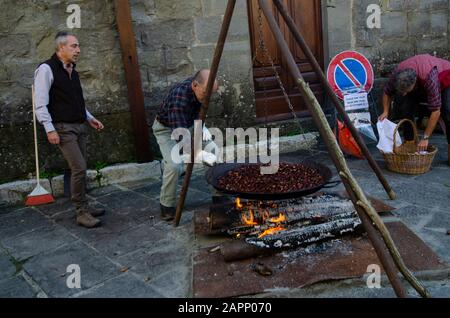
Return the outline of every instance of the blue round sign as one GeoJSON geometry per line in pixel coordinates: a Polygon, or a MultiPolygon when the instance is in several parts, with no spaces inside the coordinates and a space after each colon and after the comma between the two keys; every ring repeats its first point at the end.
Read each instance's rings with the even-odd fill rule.
{"type": "Polygon", "coordinates": [[[345,91],[355,91],[356,90],[370,92],[373,86],[374,79],[374,75],[372,67],[369,61],[364,56],[357,52],[353,51],[346,51],[337,55],[331,62],[328,69],[328,81],[337,95],[342,99],[345,91]]]}

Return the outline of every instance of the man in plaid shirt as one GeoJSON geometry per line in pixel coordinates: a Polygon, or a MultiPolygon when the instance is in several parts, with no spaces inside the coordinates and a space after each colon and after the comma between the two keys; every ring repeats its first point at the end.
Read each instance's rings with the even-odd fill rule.
{"type": "MultiPolygon", "coordinates": [[[[206,89],[210,71],[206,69],[202,69],[193,76],[173,86],[169,91],[162,103],[158,112],[152,128],[155,136],[160,147],[164,162],[164,168],[160,198],[161,216],[164,220],[169,221],[173,220],[175,216],[176,196],[176,191],[179,177],[183,170],[183,164],[174,162],[171,156],[172,149],[176,146],[177,142],[171,139],[172,131],[178,128],[183,128],[192,129],[195,120],[199,119],[199,115],[202,104],[205,100],[206,94],[206,89]]],[[[212,136],[204,126],[203,131],[203,140],[206,141],[212,140],[212,136]]],[[[213,88],[213,92],[218,91],[218,84],[216,80],[213,88]]]]}
{"type": "MultiPolygon", "coordinates": [[[[390,115],[391,101],[395,102],[394,103],[392,119],[399,119],[408,118],[415,121],[415,116],[423,117],[425,115],[429,115],[429,122],[425,129],[423,138],[420,140],[418,150],[422,151],[428,149],[428,141],[441,117],[444,122],[446,127],[447,142],[448,140],[449,166],[450,164],[450,88],[448,82],[444,79],[450,75],[450,62],[427,54],[412,57],[400,63],[391,76],[385,87],[383,97],[383,113],[379,118],[380,122],[390,115]]],[[[412,128],[406,125],[405,136],[408,139],[412,139],[412,128]]]]}

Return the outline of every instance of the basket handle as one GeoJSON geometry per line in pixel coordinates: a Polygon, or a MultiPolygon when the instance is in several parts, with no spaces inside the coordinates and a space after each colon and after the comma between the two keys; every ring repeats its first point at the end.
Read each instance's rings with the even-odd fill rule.
{"type": "Polygon", "coordinates": [[[394,130],[394,134],[393,138],[394,142],[393,149],[393,151],[395,154],[398,147],[396,147],[396,137],[398,130],[400,127],[402,125],[407,122],[412,126],[414,135],[414,140],[417,146],[418,142],[418,133],[417,128],[413,121],[412,121],[409,119],[402,119],[397,125],[395,129],[394,130]]]}

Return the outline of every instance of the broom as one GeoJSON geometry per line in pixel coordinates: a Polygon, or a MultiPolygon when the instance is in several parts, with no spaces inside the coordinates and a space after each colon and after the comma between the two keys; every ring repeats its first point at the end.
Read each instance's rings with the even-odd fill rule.
{"type": "Polygon", "coordinates": [[[52,195],[40,185],[39,161],[38,156],[37,132],[36,124],[35,103],[35,99],[34,84],[32,87],[32,95],[33,117],[34,138],[35,150],[36,174],[37,180],[37,184],[33,191],[29,194],[26,200],[25,204],[28,206],[34,206],[46,204],[51,203],[55,201],[52,195]]]}

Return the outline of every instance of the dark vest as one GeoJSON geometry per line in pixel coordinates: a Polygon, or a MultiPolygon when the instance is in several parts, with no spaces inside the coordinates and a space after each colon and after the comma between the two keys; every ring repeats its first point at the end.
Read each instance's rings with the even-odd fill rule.
{"type": "Polygon", "coordinates": [[[52,71],[54,80],[49,93],[49,101],[48,110],[52,118],[53,123],[63,122],[72,123],[81,123],[86,121],[86,115],[85,102],[79,77],[74,65],[70,79],[69,73],[65,70],[63,64],[59,59],[55,53],[50,59],[44,62],[45,64],[49,65],[52,71]]]}

